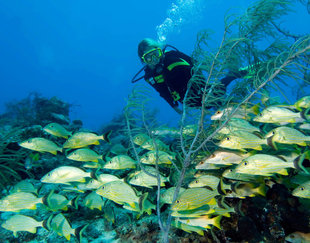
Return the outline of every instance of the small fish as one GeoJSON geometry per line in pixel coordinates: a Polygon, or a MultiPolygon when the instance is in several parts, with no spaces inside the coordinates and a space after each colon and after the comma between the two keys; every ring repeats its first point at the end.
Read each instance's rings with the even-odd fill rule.
{"type": "Polygon", "coordinates": [[[210,229],[212,225],[213,225],[219,229],[221,229],[220,223],[222,216],[210,217],[212,216],[207,215],[203,215],[203,216],[196,218],[178,219],[180,222],[191,226],[196,226],[201,227],[206,229],[210,229]]]}
{"type": "Polygon", "coordinates": [[[50,113],[52,117],[53,117],[59,120],[68,124],[70,123],[70,122],[69,118],[63,115],[64,114],[50,113]]]}
{"type": "Polygon", "coordinates": [[[188,225],[176,220],[174,220],[173,222],[172,220],[172,225],[177,228],[189,233],[195,232],[200,235],[203,236],[204,236],[204,230],[205,230],[204,228],[192,226],[188,225]]]}
{"type": "Polygon", "coordinates": [[[136,168],[137,164],[137,162],[133,160],[130,156],[126,155],[119,155],[115,156],[103,166],[103,168],[108,169],[118,170],[125,169],[132,169],[136,168]]]}
{"type": "Polygon", "coordinates": [[[254,134],[243,131],[238,131],[238,133],[236,134],[228,135],[226,138],[219,142],[218,146],[225,148],[232,149],[236,149],[243,150],[247,148],[248,149],[262,150],[262,145],[267,145],[267,139],[262,139],[255,135],[254,134]]]}
{"type": "Polygon", "coordinates": [[[186,218],[195,218],[199,217],[203,215],[209,215],[214,213],[214,210],[212,206],[212,209],[209,205],[205,204],[207,205],[203,205],[202,207],[190,210],[180,211],[173,211],[171,212],[171,216],[175,217],[186,218]]]}
{"type": "Polygon", "coordinates": [[[101,211],[105,203],[105,200],[99,195],[94,191],[93,191],[84,198],[83,203],[85,206],[92,210],[96,208],[101,211]]]}
{"type": "Polygon", "coordinates": [[[198,169],[203,169],[208,165],[206,164],[221,165],[227,165],[238,164],[245,158],[249,157],[251,155],[248,153],[241,153],[239,152],[227,151],[218,150],[209,156],[205,158],[197,164],[195,168],[198,169]]]}
{"type": "Polygon", "coordinates": [[[287,162],[275,156],[270,155],[266,154],[256,154],[245,159],[236,167],[235,172],[238,173],[242,173],[254,175],[270,176],[276,173],[283,175],[288,175],[286,168],[295,168],[293,162],[287,162]]]}
{"type": "Polygon", "coordinates": [[[175,211],[180,211],[189,210],[193,209],[198,208],[206,204],[211,205],[216,205],[216,201],[214,197],[220,193],[216,191],[209,190],[205,188],[191,188],[187,189],[178,196],[176,202],[172,205],[171,209],[175,211]]]}
{"type": "Polygon", "coordinates": [[[56,144],[53,142],[49,140],[44,138],[37,137],[35,138],[31,138],[29,139],[19,143],[20,146],[28,149],[40,152],[47,152],[57,155],[57,151],[62,152],[62,148],[61,148],[56,144]]]}
{"type": "Polygon", "coordinates": [[[103,209],[104,214],[104,218],[109,222],[112,222],[114,225],[115,221],[115,215],[113,207],[109,204],[106,204],[103,209]]]}
{"type": "MultiPolygon", "coordinates": [[[[164,204],[172,204],[173,200],[173,197],[176,187],[171,187],[169,188],[165,190],[166,189],[161,189],[160,202],[164,204]]],[[[186,189],[181,187],[179,191],[179,195],[180,194],[186,190],[186,189]]]]}
{"type": "Polygon", "coordinates": [[[244,174],[238,173],[234,170],[236,169],[229,168],[224,171],[222,175],[225,178],[235,180],[250,182],[261,181],[263,177],[261,176],[249,174],[244,174]]]}
{"type": "MultiPolygon", "coordinates": [[[[168,136],[175,137],[180,135],[180,131],[179,130],[175,128],[165,127],[162,127],[155,129],[150,132],[153,134],[159,136],[168,136]]],[[[148,137],[147,141],[149,139],[148,137]]]]}
{"type": "Polygon", "coordinates": [[[299,100],[295,102],[294,107],[296,107],[297,110],[301,111],[302,109],[306,109],[310,108],[310,96],[305,96],[299,99],[299,100]]]}
{"type": "Polygon", "coordinates": [[[88,148],[80,148],[70,153],[67,157],[68,159],[76,161],[87,162],[95,162],[97,163],[100,162],[98,161],[103,159],[102,156],[102,155],[97,154],[96,152],[88,148]]]}
{"type": "Polygon", "coordinates": [[[26,180],[23,180],[14,185],[12,189],[11,188],[10,193],[21,192],[25,192],[32,193],[37,195],[38,194],[38,190],[36,189],[32,183],[26,180]]]}
{"type": "Polygon", "coordinates": [[[306,130],[310,130],[310,123],[304,123],[299,125],[299,129],[306,130]]]}
{"type": "Polygon", "coordinates": [[[56,215],[57,216],[51,215],[47,223],[49,228],[53,230],[55,232],[60,236],[64,236],[69,242],[71,238],[71,235],[76,236],[79,242],[82,237],[81,237],[83,232],[87,227],[89,225],[85,225],[85,226],[81,228],[73,229],[68,221],[63,214],[60,213],[56,215]]]}
{"type": "Polygon", "coordinates": [[[116,155],[124,154],[126,155],[128,151],[129,150],[125,148],[122,144],[118,143],[116,144],[115,144],[110,148],[110,152],[116,155]]]}
{"type": "MultiPolygon", "coordinates": [[[[150,188],[152,188],[152,186],[157,186],[158,184],[157,177],[156,177],[158,172],[157,171],[154,167],[144,167],[144,168],[146,171],[154,176],[149,175],[142,170],[135,172],[135,175],[129,180],[129,184],[145,187],[150,188]]],[[[160,178],[160,186],[165,186],[165,182],[169,181],[168,180],[168,178],[163,176],[159,174],[160,178]]]]}
{"type": "Polygon", "coordinates": [[[57,137],[61,137],[67,139],[68,139],[68,137],[72,135],[72,133],[66,129],[61,125],[57,123],[51,123],[47,125],[42,129],[46,132],[57,137]]]}
{"type": "Polygon", "coordinates": [[[146,134],[142,133],[140,133],[138,134],[133,137],[133,141],[135,144],[140,146],[145,142],[151,138],[146,134]]]}
{"type": "Polygon", "coordinates": [[[308,144],[305,142],[309,142],[310,140],[310,136],[305,136],[304,134],[297,130],[293,128],[282,126],[274,129],[268,133],[267,133],[265,137],[267,138],[271,137],[272,142],[275,142],[285,144],[297,144],[301,146],[305,146],[308,144]]]}
{"type": "Polygon", "coordinates": [[[233,183],[231,186],[232,191],[231,192],[227,192],[225,195],[226,198],[240,198],[253,197],[258,195],[265,196],[266,196],[266,188],[265,184],[261,183],[240,182],[235,182],[237,183],[233,183]]]}
{"type": "Polygon", "coordinates": [[[124,183],[124,179],[121,179],[114,175],[108,174],[101,174],[95,177],[97,177],[96,179],[92,179],[86,184],[86,188],[88,188],[90,190],[94,189],[98,189],[103,185],[110,182],[115,181],[123,181],[124,183]]]}
{"type": "MultiPolygon", "coordinates": [[[[239,118],[243,119],[248,118],[249,114],[258,114],[259,110],[259,106],[257,105],[250,107],[243,106],[238,109],[231,118],[239,118]]],[[[220,110],[216,111],[216,113],[215,114],[211,116],[211,120],[222,120],[227,118],[235,109],[235,107],[227,107],[227,108],[220,110]]]]}
{"type": "Polygon", "coordinates": [[[141,146],[143,148],[148,150],[157,151],[155,150],[164,151],[169,151],[169,146],[168,146],[160,140],[159,139],[155,139],[153,140],[152,138],[144,142],[141,146]]]}
{"type": "Polygon", "coordinates": [[[128,205],[133,208],[139,208],[139,197],[137,196],[135,191],[131,186],[124,182],[120,181],[113,181],[104,185],[100,188],[96,190],[96,193],[103,197],[104,197],[117,203],[123,205],[128,205]]]}
{"type": "MultiPolygon", "coordinates": [[[[292,233],[285,237],[285,241],[292,243],[309,243],[310,241],[310,233],[297,232],[293,232],[295,233],[292,233]]],[[[309,11],[310,13],[310,9],[309,7],[309,11]]]]}
{"type": "Polygon", "coordinates": [[[28,232],[33,233],[33,234],[37,232],[37,227],[43,227],[43,225],[44,221],[37,221],[34,219],[28,216],[17,214],[12,216],[6,220],[4,222],[1,226],[6,229],[13,232],[14,237],[17,237],[17,232],[25,231],[28,232]]]}
{"type": "Polygon", "coordinates": [[[61,166],[51,171],[41,178],[41,182],[46,183],[54,183],[65,184],[69,184],[69,182],[86,182],[85,177],[91,177],[91,173],[90,172],[86,172],[76,167],[70,166],[61,166]]]}
{"type": "Polygon", "coordinates": [[[24,192],[17,192],[8,195],[0,200],[0,211],[13,212],[18,212],[21,210],[26,209],[30,209],[35,210],[36,208],[36,204],[41,203],[43,204],[43,198],[39,198],[33,194],[32,193],[24,192]]]}
{"type": "Polygon", "coordinates": [[[204,187],[207,186],[211,188],[212,190],[216,190],[220,182],[220,178],[217,177],[212,175],[203,175],[199,177],[198,177],[189,183],[188,186],[190,188],[204,187]]]}
{"type": "Polygon", "coordinates": [[[292,195],[297,197],[306,198],[310,199],[310,181],[308,181],[300,185],[296,188],[293,190],[292,195]]]}
{"type": "Polygon", "coordinates": [[[64,196],[60,194],[54,193],[54,190],[52,190],[44,200],[44,204],[48,207],[48,209],[55,212],[55,211],[62,210],[66,211],[68,210],[68,206],[73,206],[77,207],[76,204],[75,200],[68,200],[67,197],[64,196]]]}
{"type": "Polygon", "coordinates": [[[189,124],[191,125],[187,125],[182,128],[182,135],[191,136],[195,136],[198,128],[199,127],[195,124],[189,124]]]}
{"type": "Polygon", "coordinates": [[[270,106],[270,107],[265,108],[262,112],[253,119],[253,121],[265,123],[277,123],[281,124],[294,123],[298,123],[306,121],[302,117],[301,113],[297,113],[290,110],[286,108],[274,106],[270,106]]]}
{"type": "Polygon", "coordinates": [[[157,155],[158,157],[157,163],[160,164],[170,164],[173,162],[171,161],[175,159],[175,156],[171,155],[166,152],[162,151],[149,151],[140,158],[141,163],[145,164],[149,164],[154,165],[156,164],[157,155]]]}
{"type": "Polygon", "coordinates": [[[221,129],[220,128],[219,133],[224,134],[229,134],[234,133],[240,130],[242,130],[251,133],[260,132],[260,129],[252,125],[246,120],[238,118],[231,118],[227,124],[221,129]]]}
{"type": "Polygon", "coordinates": [[[86,147],[86,146],[94,144],[94,145],[98,145],[100,144],[99,140],[103,140],[107,142],[109,142],[109,137],[111,133],[111,131],[108,132],[102,135],[97,135],[93,133],[89,132],[79,132],[75,133],[64,143],[63,148],[71,148],[71,149],[75,148],[79,148],[86,147]]]}

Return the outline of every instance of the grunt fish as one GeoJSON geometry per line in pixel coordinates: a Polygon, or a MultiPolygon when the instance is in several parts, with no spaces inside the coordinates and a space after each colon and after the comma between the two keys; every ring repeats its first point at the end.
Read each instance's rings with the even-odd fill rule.
{"type": "Polygon", "coordinates": [[[114,156],[110,161],[107,161],[103,167],[103,168],[108,169],[118,170],[125,169],[132,169],[136,168],[137,164],[137,162],[133,160],[130,156],[126,155],[116,155],[118,156],[114,156]]]}
{"type": "Polygon", "coordinates": [[[47,125],[42,129],[46,132],[57,137],[61,137],[67,139],[68,139],[68,137],[72,135],[72,132],[71,132],[66,129],[61,125],[57,123],[51,123],[47,125]]]}
{"type": "Polygon", "coordinates": [[[104,158],[101,157],[103,156],[96,153],[96,152],[88,148],[80,148],[82,149],[78,149],[70,153],[67,157],[68,159],[76,161],[87,162],[98,162],[104,158]]]}
{"type": "Polygon", "coordinates": [[[254,175],[270,176],[276,173],[284,175],[288,175],[286,168],[295,168],[293,162],[287,162],[275,156],[270,155],[266,154],[256,154],[245,159],[236,167],[235,172],[238,173],[242,173],[254,175]]]}
{"type": "Polygon", "coordinates": [[[58,145],[53,142],[49,140],[44,138],[37,137],[35,138],[31,138],[22,142],[19,143],[20,146],[28,149],[40,152],[47,152],[51,153],[55,155],[57,154],[57,151],[62,152],[62,147],[61,149],[58,145]]]}
{"type": "Polygon", "coordinates": [[[76,148],[80,148],[85,147],[92,144],[99,145],[99,140],[103,140],[107,142],[109,142],[109,137],[111,133],[111,131],[108,132],[102,135],[97,135],[93,133],[89,132],[79,132],[75,133],[63,144],[63,148],[72,148],[70,149],[76,148]]]}
{"type": "Polygon", "coordinates": [[[219,142],[218,146],[225,148],[232,149],[236,149],[243,150],[247,148],[248,149],[262,150],[262,145],[267,145],[267,139],[262,139],[255,135],[254,134],[239,130],[236,134],[229,135],[224,139],[219,142]]]}
{"type": "Polygon", "coordinates": [[[297,113],[290,110],[286,108],[274,106],[270,106],[270,107],[265,108],[262,112],[253,119],[253,121],[265,123],[278,123],[282,124],[293,123],[298,123],[303,122],[306,120],[302,118],[301,113],[297,113]]]}
{"type": "Polygon", "coordinates": [[[41,182],[46,183],[54,183],[65,184],[69,184],[69,182],[86,182],[85,177],[91,177],[91,173],[90,172],[86,172],[76,167],[70,166],[61,166],[51,171],[41,178],[41,182]]]}
{"type": "Polygon", "coordinates": [[[17,214],[12,216],[3,222],[1,226],[6,229],[13,232],[14,237],[17,237],[17,232],[26,231],[34,234],[35,233],[37,232],[37,227],[43,227],[43,221],[37,221],[31,217],[23,215],[17,214]]]}
{"type": "Polygon", "coordinates": [[[0,211],[13,212],[18,212],[21,210],[26,209],[30,209],[35,210],[36,208],[36,204],[41,203],[43,203],[43,198],[39,198],[33,194],[32,193],[24,192],[17,192],[8,195],[0,200],[0,211]]]}

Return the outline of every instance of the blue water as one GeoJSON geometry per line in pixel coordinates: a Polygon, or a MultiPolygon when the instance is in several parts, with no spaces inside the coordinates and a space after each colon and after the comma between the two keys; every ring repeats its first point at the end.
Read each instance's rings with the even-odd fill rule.
{"type": "MultiPolygon", "coordinates": [[[[1,84],[0,93],[0,113],[5,112],[5,103],[14,100],[18,100],[27,96],[29,92],[36,91],[47,97],[56,96],[65,101],[74,104],[71,114],[71,119],[81,119],[84,123],[84,127],[95,130],[121,112],[133,86],[130,82],[131,78],[141,67],[137,54],[137,46],[141,39],[146,37],[166,39],[166,42],[189,54],[193,51],[198,30],[209,29],[214,31],[213,39],[215,46],[219,44],[222,36],[224,20],[224,16],[228,9],[240,14],[254,1],[244,0],[225,1],[221,0],[184,0],[175,1],[159,0],[153,1],[137,0],[133,1],[71,0],[0,0],[0,80],[1,84]]],[[[283,27],[294,33],[303,34],[310,34],[310,16],[303,5],[294,0],[296,12],[283,19],[283,27]]],[[[174,121],[179,116],[159,96],[156,92],[152,91],[154,98],[153,105],[160,110],[161,119],[166,122],[174,121]]]]}

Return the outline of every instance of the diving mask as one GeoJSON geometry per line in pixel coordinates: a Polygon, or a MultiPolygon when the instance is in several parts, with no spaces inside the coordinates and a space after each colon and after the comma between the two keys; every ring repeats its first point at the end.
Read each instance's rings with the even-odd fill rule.
{"type": "Polygon", "coordinates": [[[159,48],[155,48],[153,49],[152,49],[142,55],[142,57],[141,57],[143,61],[147,64],[151,64],[152,63],[157,59],[157,60],[161,58],[163,54],[162,50],[159,48]]]}

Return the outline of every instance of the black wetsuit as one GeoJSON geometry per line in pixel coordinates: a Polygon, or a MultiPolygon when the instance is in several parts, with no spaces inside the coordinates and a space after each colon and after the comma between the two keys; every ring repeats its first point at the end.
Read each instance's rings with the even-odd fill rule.
{"type": "MultiPolygon", "coordinates": [[[[192,71],[193,63],[191,58],[185,54],[179,51],[172,50],[165,52],[163,60],[158,64],[154,70],[146,66],[145,71],[144,79],[154,88],[159,92],[160,96],[164,98],[173,108],[178,106],[178,102],[183,102],[184,97],[187,90],[187,86],[189,81],[192,76],[192,71]]],[[[195,93],[199,95],[190,106],[199,107],[201,106],[202,91],[196,90],[195,93]]],[[[235,75],[229,75],[221,80],[225,89],[228,84],[233,80],[238,77],[235,75]]]]}

